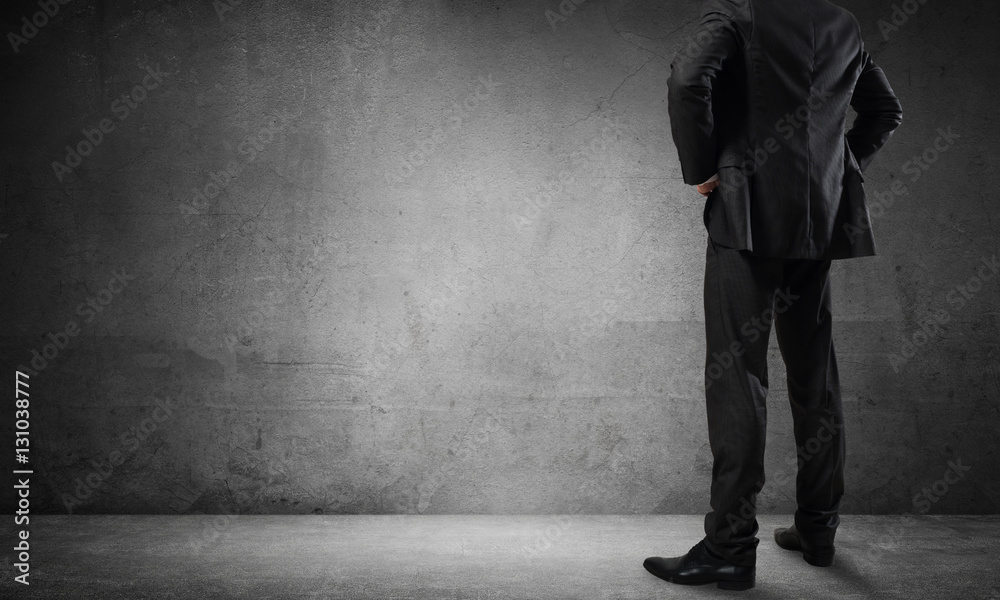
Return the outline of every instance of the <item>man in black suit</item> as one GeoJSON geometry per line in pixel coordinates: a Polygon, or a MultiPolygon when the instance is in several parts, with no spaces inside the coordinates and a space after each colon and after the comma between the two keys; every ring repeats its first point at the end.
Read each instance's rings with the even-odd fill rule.
{"type": "Polygon", "coordinates": [[[806,562],[820,566],[832,565],[842,495],[845,454],[841,400],[832,333],[829,275],[831,260],[875,255],[862,174],[902,120],[901,107],[882,71],[864,49],[859,24],[850,12],[825,0],[709,0],[704,3],[698,28],[670,65],[668,112],[685,182],[707,197],[703,218],[708,234],[704,295],[707,346],[705,375],[709,438],[713,459],[710,511],[705,517],[705,537],[683,557],[649,557],[643,565],[654,575],[679,584],[715,583],[726,589],[746,589],[754,586],[757,543],[756,496],[763,487],[767,378],[766,356],[772,321],[786,368],[799,462],[796,484],[797,508],[792,526],[774,531],[777,544],[803,553],[806,562]],[[849,131],[846,126],[848,105],[858,113],[849,131]]]}

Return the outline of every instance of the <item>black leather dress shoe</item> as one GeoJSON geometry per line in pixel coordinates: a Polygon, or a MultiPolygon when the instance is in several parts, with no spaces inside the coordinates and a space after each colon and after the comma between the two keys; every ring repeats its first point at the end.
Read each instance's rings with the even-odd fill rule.
{"type": "Polygon", "coordinates": [[[755,586],[755,567],[733,564],[710,553],[702,540],[691,549],[686,555],[672,558],[652,557],[646,559],[642,565],[648,572],[664,580],[679,584],[694,585],[717,583],[719,588],[731,590],[745,590],[755,586]]]}
{"type": "Polygon", "coordinates": [[[777,528],[774,533],[774,539],[778,546],[784,549],[803,552],[804,560],[810,564],[821,567],[831,566],[834,561],[835,547],[831,546],[817,546],[811,543],[798,532],[793,524],[790,528],[777,528]]]}

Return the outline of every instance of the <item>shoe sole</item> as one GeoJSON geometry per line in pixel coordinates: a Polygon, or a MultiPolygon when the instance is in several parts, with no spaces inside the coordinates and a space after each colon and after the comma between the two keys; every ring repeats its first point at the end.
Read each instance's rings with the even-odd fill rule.
{"type": "Polygon", "coordinates": [[[716,583],[718,588],[726,590],[734,590],[741,591],[753,588],[755,585],[755,580],[737,580],[733,581],[723,580],[695,581],[676,581],[672,579],[664,577],[646,567],[647,572],[659,578],[669,582],[681,585],[707,585],[712,583],[716,583]]]}
{"type": "Polygon", "coordinates": [[[801,552],[805,561],[813,566],[822,567],[828,567],[833,565],[834,559],[834,555],[825,555],[821,556],[808,554],[799,546],[791,546],[782,544],[775,536],[775,542],[780,548],[791,551],[801,552]]]}
{"type": "Polygon", "coordinates": [[[718,581],[716,586],[720,589],[741,591],[753,588],[755,585],[755,581],[718,581]]]}
{"type": "Polygon", "coordinates": [[[803,552],[803,557],[806,562],[814,566],[821,567],[828,567],[833,565],[834,561],[834,556],[820,556],[808,555],[803,552]]]}

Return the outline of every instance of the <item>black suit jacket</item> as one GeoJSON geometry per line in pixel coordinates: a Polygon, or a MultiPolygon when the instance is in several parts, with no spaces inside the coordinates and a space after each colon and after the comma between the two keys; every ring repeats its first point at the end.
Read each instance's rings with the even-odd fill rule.
{"type": "Polygon", "coordinates": [[[902,120],[901,106],[882,72],[864,49],[860,27],[852,13],[825,0],[707,0],[703,5],[699,27],[673,60],[668,85],[668,112],[685,184],[702,184],[718,172],[719,184],[707,199],[703,217],[709,234],[716,244],[750,251],[755,255],[780,258],[839,259],[875,254],[862,174],[902,120]],[[849,131],[846,127],[848,105],[858,113],[849,131]]]}

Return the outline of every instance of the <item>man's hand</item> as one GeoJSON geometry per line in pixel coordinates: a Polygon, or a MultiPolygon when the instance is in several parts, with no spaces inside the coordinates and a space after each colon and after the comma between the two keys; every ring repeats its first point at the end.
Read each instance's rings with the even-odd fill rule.
{"type": "Polygon", "coordinates": [[[701,194],[706,197],[710,195],[711,191],[717,187],[719,179],[718,172],[714,176],[707,181],[701,184],[696,186],[696,190],[701,194]]]}

